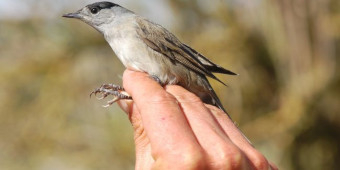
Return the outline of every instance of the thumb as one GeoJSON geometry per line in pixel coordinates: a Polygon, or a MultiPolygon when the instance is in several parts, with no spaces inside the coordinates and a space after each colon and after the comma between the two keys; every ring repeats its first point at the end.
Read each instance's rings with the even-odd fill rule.
{"type": "Polygon", "coordinates": [[[136,135],[138,135],[138,133],[136,134],[136,131],[143,130],[144,130],[144,128],[141,117],[140,112],[139,112],[137,107],[133,101],[134,100],[120,100],[117,102],[120,107],[129,117],[130,122],[132,125],[136,135]]]}
{"type": "Polygon", "coordinates": [[[136,156],[136,166],[135,164],[136,169],[151,169],[154,162],[154,160],[151,153],[151,147],[150,142],[144,129],[143,122],[141,118],[140,112],[138,111],[137,107],[132,100],[121,100],[119,101],[118,102],[119,106],[128,114],[130,122],[131,122],[134,132],[134,137],[136,156]]]}

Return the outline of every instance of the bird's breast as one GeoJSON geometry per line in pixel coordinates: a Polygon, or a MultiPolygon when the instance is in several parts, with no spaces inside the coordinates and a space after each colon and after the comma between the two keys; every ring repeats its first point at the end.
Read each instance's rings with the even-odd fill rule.
{"type": "Polygon", "coordinates": [[[154,68],[152,66],[156,64],[155,61],[152,56],[149,55],[147,50],[145,46],[141,43],[139,41],[136,37],[132,37],[127,36],[123,37],[117,37],[109,43],[111,47],[117,56],[123,64],[125,67],[140,71],[143,71],[147,72],[154,68]]]}

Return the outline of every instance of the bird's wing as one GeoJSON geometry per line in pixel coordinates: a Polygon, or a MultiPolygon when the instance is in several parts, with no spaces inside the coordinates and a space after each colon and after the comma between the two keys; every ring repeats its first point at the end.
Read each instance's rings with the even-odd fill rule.
{"type": "Polygon", "coordinates": [[[198,58],[199,60],[204,66],[206,68],[210,71],[215,73],[219,73],[233,75],[237,75],[237,74],[218,65],[214,63],[204,56],[198,52],[187,45],[185,44],[183,44],[193,56],[198,58]]]}
{"type": "Polygon", "coordinates": [[[140,17],[137,17],[136,20],[139,27],[138,32],[140,38],[152,49],[164,55],[169,58],[175,63],[179,63],[183,65],[189,69],[199,74],[207,76],[212,78],[220,82],[225,85],[222,81],[212,74],[212,72],[222,73],[229,74],[235,74],[213,63],[202,55],[188,46],[182,43],[171,33],[159,25],[140,17]]]}

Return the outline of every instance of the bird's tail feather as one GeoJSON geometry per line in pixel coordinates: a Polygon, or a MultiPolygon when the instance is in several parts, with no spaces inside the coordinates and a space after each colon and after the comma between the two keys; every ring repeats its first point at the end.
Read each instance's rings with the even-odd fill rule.
{"type": "MultiPolygon", "coordinates": [[[[228,113],[223,106],[221,102],[217,96],[215,92],[211,86],[207,79],[206,78],[206,82],[208,89],[209,87],[210,94],[212,98],[215,101],[212,101],[212,104],[217,107],[224,111],[228,117],[232,120],[232,119],[228,113]]],[[[239,129],[240,132],[247,141],[252,145],[251,141],[247,138],[243,132],[239,129]]]]}
{"type": "Polygon", "coordinates": [[[228,116],[229,117],[230,117],[226,110],[223,106],[220,100],[215,92],[211,86],[208,80],[205,77],[205,85],[208,89],[210,93],[209,94],[211,98],[211,100],[207,103],[210,104],[211,104],[219,108],[225,112],[228,116]]]}

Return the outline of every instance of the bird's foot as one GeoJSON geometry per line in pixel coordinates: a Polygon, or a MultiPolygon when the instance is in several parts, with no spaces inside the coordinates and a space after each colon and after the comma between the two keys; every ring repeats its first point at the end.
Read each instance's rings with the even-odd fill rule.
{"type": "Polygon", "coordinates": [[[103,84],[98,88],[92,92],[91,91],[90,97],[93,95],[95,95],[98,100],[102,100],[111,95],[115,97],[113,99],[108,101],[107,104],[102,107],[107,107],[111,106],[111,105],[119,100],[125,99],[132,100],[132,98],[124,89],[124,88],[118,85],[112,84],[103,84]],[[101,94],[101,96],[99,97],[96,96],[99,94],[101,94]]]}

